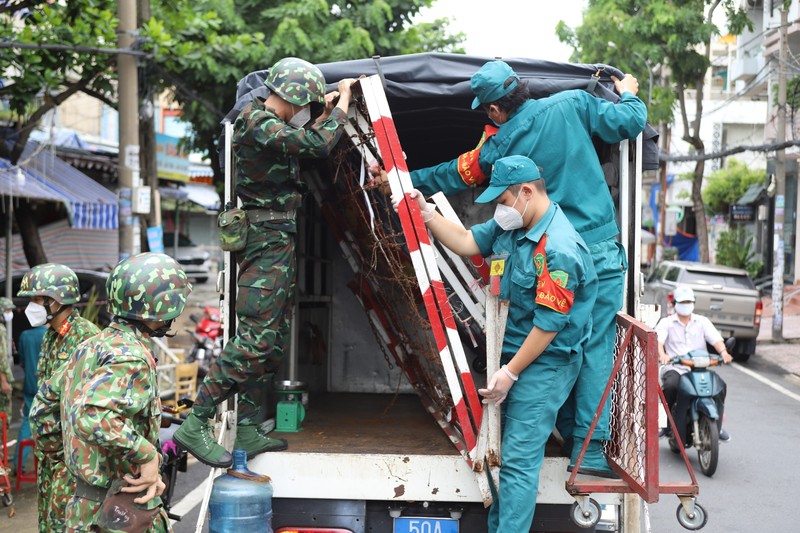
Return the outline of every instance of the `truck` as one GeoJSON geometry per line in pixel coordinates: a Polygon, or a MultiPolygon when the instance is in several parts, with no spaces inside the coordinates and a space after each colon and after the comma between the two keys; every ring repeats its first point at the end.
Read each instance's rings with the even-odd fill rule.
{"type": "MultiPolygon", "coordinates": [[[[365,533],[375,531],[402,533],[485,532],[487,511],[454,411],[452,391],[448,391],[432,338],[432,327],[412,276],[406,243],[387,196],[368,186],[367,161],[381,159],[368,130],[354,118],[334,151],[325,161],[303,161],[301,169],[309,190],[298,218],[298,270],[289,354],[265,405],[273,414],[279,436],[288,440],[288,450],[259,455],[249,462],[250,469],[271,476],[274,490],[272,526],[275,532],[365,533]]],[[[492,58],[438,52],[318,64],[332,90],[340,78],[380,79],[408,168],[419,168],[448,160],[475,147],[487,122],[484,112],[471,110],[470,76],[492,58]]],[[[639,238],[642,170],[658,166],[657,134],[650,126],[637,141],[608,146],[598,140],[596,147],[618,208],[621,238],[629,253],[625,311],[634,315],[641,286],[639,238]]],[[[576,501],[565,489],[568,459],[560,456],[558,442],[552,439],[542,468],[537,509],[531,531],[615,531],[620,528],[624,497],[619,494],[594,494],[603,511],[599,521],[589,529],[581,529],[570,520],[570,508],[576,501]]],[[[468,277],[446,277],[444,284],[475,386],[485,384],[485,330],[476,311],[480,262],[456,264],[437,248],[441,267],[468,277]]],[[[513,57],[506,60],[527,83],[534,99],[568,89],[584,89],[615,102],[617,98],[610,75],[623,76],[612,66],[561,63],[513,57]]],[[[474,190],[449,198],[453,214],[467,226],[488,219],[492,214],[474,203],[474,190]]],[[[223,289],[226,320],[234,320],[235,266],[226,252],[223,289]]],[[[238,103],[263,91],[264,70],[243,77],[237,91],[238,103]]],[[[225,161],[227,176],[234,176],[228,140],[225,161]]],[[[227,200],[235,201],[231,179],[226,184],[227,200]]]]}
{"type": "Polygon", "coordinates": [[[763,310],[760,292],[745,269],[703,263],[675,260],[665,260],[658,265],[646,280],[642,297],[642,303],[659,305],[661,317],[673,312],[673,292],[679,285],[691,287],[695,294],[695,313],[708,317],[724,338],[736,338],[732,355],[737,362],[746,362],[755,351],[763,310]]]}

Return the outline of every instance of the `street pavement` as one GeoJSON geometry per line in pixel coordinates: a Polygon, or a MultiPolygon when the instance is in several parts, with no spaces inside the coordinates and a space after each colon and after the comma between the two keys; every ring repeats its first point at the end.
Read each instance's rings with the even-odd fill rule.
{"type": "MultiPolygon", "coordinates": [[[[785,303],[783,311],[784,320],[782,341],[778,342],[772,341],[772,304],[768,297],[763,298],[764,314],[757,342],[756,354],[743,366],[756,369],[767,367],[800,385],[800,294],[785,303]]],[[[34,483],[22,483],[20,491],[13,491],[14,502],[11,508],[0,508],[0,532],[29,533],[37,533],[36,489],[34,483]]],[[[194,328],[188,317],[189,313],[199,313],[204,305],[216,303],[218,297],[214,290],[213,278],[208,283],[196,286],[190,298],[187,311],[177,324],[177,328],[180,334],[170,341],[172,346],[188,346],[189,336],[184,332],[184,328],[194,328]]],[[[179,486],[176,496],[181,497],[202,482],[207,469],[192,460],[188,471],[196,471],[196,475],[179,474],[179,485],[182,479],[193,485],[187,488],[179,486]]],[[[21,401],[21,393],[17,387],[15,391],[15,412],[9,433],[9,440],[16,438],[19,425],[18,407],[21,401]]],[[[195,506],[183,522],[176,524],[176,531],[193,531],[199,506],[195,506]]],[[[15,370],[15,376],[19,371],[19,377],[16,386],[21,386],[21,372],[18,366],[15,370]]],[[[786,287],[787,294],[798,287],[786,287]]],[[[13,490],[15,480],[13,476],[9,478],[13,490]]],[[[12,448],[8,451],[13,455],[16,448],[12,448]]],[[[0,488],[4,479],[0,476],[0,488]]],[[[175,504],[179,503],[177,497],[175,504]]]]}

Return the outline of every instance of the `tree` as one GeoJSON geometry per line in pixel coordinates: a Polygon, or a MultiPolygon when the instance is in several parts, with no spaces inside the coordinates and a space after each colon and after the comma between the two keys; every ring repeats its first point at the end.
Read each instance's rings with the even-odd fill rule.
{"type": "Polygon", "coordinates": [[[705,205],[712,214],[728,214],[729,206],[741,198],[751,185],[764,181],[767,169],[749,169],[745,163],[732,159],[727,162],[725,167],[714,172],[708,177],[702,192],[705,205]]]}
{"type": "MultiPolygon", "coordinates": [[[[672,116],[660,114],[667,110],[671,113],[672,103],[677,101],[684,132],[683,139],[700,155],[705,154],[705,145],[700,136],[706,73],[710,67],[711,40],[722,32],[715,22],[717,10],[723,11],[727,25],[726,33],[737,35],[752,25],[740,3],[733,0],[590,0],[581,25],[573,31],[562,23],[559,27],[559,35],[562,41],[572,45],[575,50],[572,59],[584,62],[607,62],[611,59],[624,59],[625,66],[631,66],[635,59],[634,50],[650,62],[661,66],[661,80],[666,90],[654,91],[653,97],[659,111],[659,117],[671,122],[672,116]],[[686,102],[687,89],[695,89],[695,102],[686,102]],[[611,51],[608,42],[619,42],[625,44],[611,51]],[[632,59],[624,50],[631,51],[632,59]]],[[[706,160],[698,159],[694,168],[692,193],[701,261],[709,261],[708,232],[705,216],[705,208],[701,192],[706,160]]]]}
{"type": "Polygon", "coordinates": [[[192,124],[193,136],[187,140],[191,148],[206,153],[210,158],[217,182],[223,181],[217,158],[217,145],[220,131],[219,122],[234,104],[236,83],[248,72],[267,68],[283,56],[296,56],[315,63],[436,50],[463,52],[459,47],[464,38],[462,34],[448,35],[446,19],[410,26],[410,20],[421,8],[432,4],[433,0],[359,0],[329,4],[328,0],[298,0],[287,2],[279,0],[177,0],[180,9],[174,10],[175,2],[163,3],[153,9],[154,17],[142,28],[149,40],[145,45],[146,49],[159,51],[151,64],[153,73],[159,77],[159,86],[173,88],[176,102],[181,106],[184,120],[192,124]]]}
{"type": "MultiPolygon", "coordinates": [[[[434,0],[353,0],[330,8],[326,0],[195,0],[152,0],[152,16],[140,29],[136,53],[140,55],[140,94],[172,88],[176,99],[183,107],[184,119],[191,123],[195,136],[188,140],[191,147],[206,152],[215,161],[218,123],[233,104],[236,82],[249,71],[270,66],[279,56],[296,55],[315,62],[438,49],[456,51],[464,36],[447,34],[445,20],[409,28],[411,17],[434,0]]],[[[74,94],[83,92],[116,108],[116,0],[69,0],[61,3],[48,0],[10,0],[0,4],[0,64],[5,65],[0,86],[0,101],[9,111],[0,117],[0,156],[17,165],[29,137],[44,116],[74,94]]],[[[29,206],[23,200],[16,214],[28,263],[34,265],[47,261],[29,206]]]]}

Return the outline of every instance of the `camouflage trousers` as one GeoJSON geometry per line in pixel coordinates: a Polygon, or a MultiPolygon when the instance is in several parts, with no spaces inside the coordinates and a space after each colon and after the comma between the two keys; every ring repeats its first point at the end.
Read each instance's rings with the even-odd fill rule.
{"type": "MultiPolygon", "coordinates": [[[[78,497],[73,495],[69,501],[66,508],[66,527],[57,531],[66,531],[70,533],[77,532],[92,532],[117,533],[117,530],[100,529],[96,524],[99,515],[102,502],[98,502],[78,497]]],[[[159,514],[155,517],[152,525],[147,530],[148,533],[168,533],[173,531],[168,516],[162,506],[159,514]]]]}
{"type": "Polygon", "coordinates": [[[35,452],[38,462],[37,470],[38,508],[39,532],[65,531],[65,511],[67,504],[74,493],[75,486],[71,476],[63,460],[44,455],[37,449],[35,452]]]}
{"type": "Polygon", "coordinates": [[[284,347],[290,331],[290,319],[295,283],[296,260],[295,253],[295,234],[276,230],[252,224],[248,229],[247,246],[235,255],[239,268],[236,314],[238,321],[237,333],[229,340],[220,356],[207,373],[198,391],[193,410],[196,415],[208,418],[213,417],[216,405],[238,393],[238,418],[241,423],[258,423],[261,394],[268,388],[271,377],[284,358],[284,347]]]}

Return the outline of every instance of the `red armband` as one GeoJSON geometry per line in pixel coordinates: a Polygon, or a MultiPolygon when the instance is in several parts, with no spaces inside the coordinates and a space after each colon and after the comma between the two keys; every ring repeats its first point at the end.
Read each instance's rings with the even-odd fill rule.
{"type": "Polygon", "coordinates": [[[570,311],[574,301],[574,292],[567,290],[568,273],[564,271],[556,271],[550,272],[547,263],[545,246],[547,237],[545,233],[534,251],[534,263],[537,274],[537,285],[535,303],[549,308],[559,313],[566,314],[570,311]]]}
{"type": "Polygon", "coordinates": [[[479,159],[481,149],[487,139],[497,133],[498,129],[496,126],[486,125],[484,131],[478,144],[473,150],[461,154],[458,158],[458,172],[465,184],[472,186],[479,184],[487,180],[487,177],[480,168],[479,159]]]}

